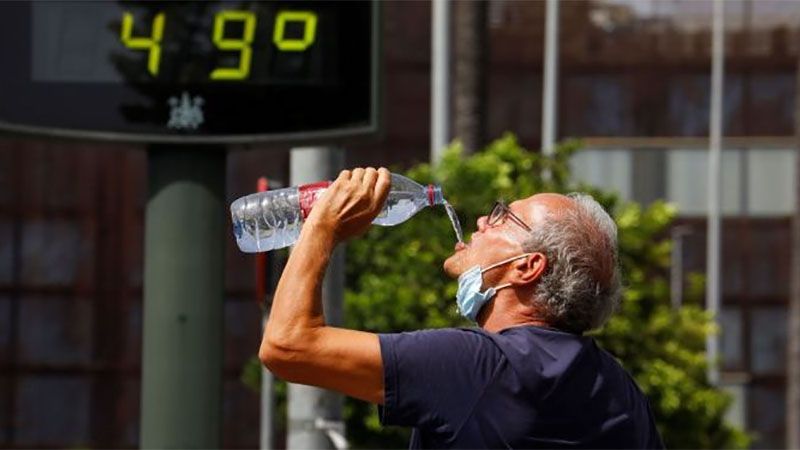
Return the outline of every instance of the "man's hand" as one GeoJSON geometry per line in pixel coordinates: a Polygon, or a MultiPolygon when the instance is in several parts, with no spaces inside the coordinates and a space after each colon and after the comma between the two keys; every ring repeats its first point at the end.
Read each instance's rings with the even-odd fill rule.
{"type": "Polygon", "coordinates": [[[388,195],[391,182],[390,173],[386,168],[375,169],[371,167],[366,169],[360,168],[342,171],[335,181],[316,201],[306,222],[319,230],[330,230],[336,242],[341,242],[365,233],[382,209],[388,195]]]}

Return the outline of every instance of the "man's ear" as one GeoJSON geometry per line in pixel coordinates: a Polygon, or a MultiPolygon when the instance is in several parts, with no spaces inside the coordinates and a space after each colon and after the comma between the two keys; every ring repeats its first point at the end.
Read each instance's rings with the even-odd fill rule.
{"type": "Polygon", "coordinates": [[[543,253],[535,252],[529,255],[525,258],[514,262],[514,270],[510,282],[515,285],[523,285],[532,283],[539,279],[544,272],[547,266],[547,258],[543,253]]]}

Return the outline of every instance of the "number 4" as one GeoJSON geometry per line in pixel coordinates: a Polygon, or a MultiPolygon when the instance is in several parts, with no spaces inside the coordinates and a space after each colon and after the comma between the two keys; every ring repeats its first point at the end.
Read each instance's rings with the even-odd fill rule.
{"type": "Polygon", "coordinates": [[[158,75],[161,52],[161,41],[163,37],[164,23],[165,20],[163,12],[156,15],[153,20],[151,33],[151,37],[132,37],[133,21],[134,23],[133,15],[129,12],[125,12],[123,16],[121,31],[121,39],[126,47],[137,50],[149,50],[148,63],[148,72],[154,76],[158,75]]]}

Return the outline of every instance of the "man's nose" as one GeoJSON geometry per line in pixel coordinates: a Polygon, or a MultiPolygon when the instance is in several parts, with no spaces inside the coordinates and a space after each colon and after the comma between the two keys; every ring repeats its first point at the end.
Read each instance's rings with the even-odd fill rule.
{"type": "Polygon", "coordinates": [[[487,226],[487,216],[482,216],[477,219],[477,225],[478,231],[484,231],[487,226]]]}

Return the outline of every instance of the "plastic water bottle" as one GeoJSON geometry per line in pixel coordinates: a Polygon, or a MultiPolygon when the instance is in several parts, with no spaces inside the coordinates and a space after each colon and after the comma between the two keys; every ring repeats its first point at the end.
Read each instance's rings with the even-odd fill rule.
{"type": "MultiPolygon", "coordinates": [[[[241,197],[231,204],[234,236],[241,251],[249,253],[263,252],[286,247],[295,243],[299,236],[302,223],[308,216],[316,200],[333,182],[327,181],[270,191],[261,192],[241,197]]],[[[439,186],[433,185],[423,186],[404,176],[392,173],[391,178],[391,186],[384,208],[372,223],[384,226],[391,226],[399,224],[409,219],[424,207],[446,204],[439,186]]]]}

